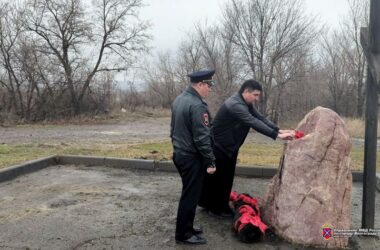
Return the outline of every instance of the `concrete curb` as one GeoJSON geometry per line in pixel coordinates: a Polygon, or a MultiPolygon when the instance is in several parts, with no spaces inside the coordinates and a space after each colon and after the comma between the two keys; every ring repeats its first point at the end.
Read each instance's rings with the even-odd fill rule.
{"type": "Polygon", "coordinates": [[[74,164],[81,164],[91,166],[99,166],[104,165],[105,161],[105,157],[87,156],[67,155],[59,155],[58,157],[57,155],[58,163],[59,164],[65,165],[74,164]]]}
{"type": "Polygon", "coordinates": [[[353,182],[363,182],[363,172],[357,171],[352,171],[352,176],[353,182]]]}
{"type": "Polygon", "coordinates": [[[260,177],[260,179],[263,175],[263,168],[259,167],[255,167],[244,165],[238,165],[236,166],[235,175],[237,176],[254,177],[260,177]]]}
{"type": "Polygon", "coordinates": [[[156,172],[157,171],[170,172],[177,172],[177,170],[173,162],[171,161],[155,161],[154,163],[156,172]]]}
{"type": "Polygon", "coordinates": [[[57,157],[55,156],[50,156],[48,157],[39,159],[27,162],[23,164],[12,166],[8,168],[2,169],[0,171],[0,182],[3,182],[11,180],[16,178],[19,176],[37,171],[50,166],[55,165],[58,163],[57,157]]]}
{"type": "Polygon", "coordinates": [[[154,170],[154,161],[152,160],[129,159],[109,157],[100,157],[84,156],[66,155],[57,156],[59,164],[67,165],[68,164],[81,164],[89,166],[99,166],[103,165],[111,167],[120,168],[129,168],[149,170],[154,170]]]}
{"type": "MultiPolygon", "coordinates": [[[[253,177],[264,178],[270,178],[274,176],[278,169],[274,168],[268,168],[252,166],[241,165],[237,165],[235,173],[236,175],[237,176],[253,177]]],[[[173,162],[171,161],[156,161],[154,162],[156,171],[173,172],[177,172],[177,170],[173,162]]]]}
{"type": "Polygon", "coordinates": [[[105,163],[103,164],[110,167],[123,168],[131,168],[136,169],[149,170],[153,171],[155,168],[155,164],[153,160],[148,160],[132,159],[112,158],[105,158],[105,163]]]}
{"type": "MultiPolygon", "coordinates": [[[[21,175],[34,172],[52,165],[60,164],[64,165],[71,164],[82,164],[90,166],[100,166],[104,165],[110,167],[121,168],[140,169],[154,171],[173,172],[177,171],[172,161],[157,161],[149,160],[131,159],[107,157],[86,156],[68,155],[61,155],[59,156],[52,156],[28,162],[1,170],[0,171],[0,182],[2,182],[13,179],[21,175]]],[[[235,173],[238,176],[262,178],[272,178],[277,172],[277,168],[271,168],[256,166],[237,165],[235,173]]],[[[363,173],[358,171],[352,171],[353,182],[363,182],[363,173]]],[[[376,174],[377,183],[376,188],[380,193],[380,173],[376,174]]]]}

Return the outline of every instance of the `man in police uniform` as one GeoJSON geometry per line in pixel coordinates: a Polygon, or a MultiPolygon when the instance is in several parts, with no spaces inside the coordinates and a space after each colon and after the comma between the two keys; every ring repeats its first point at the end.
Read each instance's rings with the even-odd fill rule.
{"type": "Polygon", "coordinates": [[[215,71],[213,70],[203,70],[187,75],[190,78],[191,84],[185,91],[176,98],[172,105],[171,133],[170,134],[173,146],[173,161],[181,177],[183,186],[178,208],[175,238],[177,243],[192,244],[205,244],[206,242],[201,229],[196,229],[193,225],[196,208],[201,193],[204,177],[207,172],[212,175],[215,171],[215,159],[212,147],[212,138],[210,134],[211,119],[207,104],[204,100],[209,94],[213,85],[212,77],[215,71]]]}
{"type": "Polygon", "coordinates": [[[229,206],[229,199],[233,183],[238,152],[248,134],[250,128],[273,139],[279,138],[285,140],[292,140],[294,135],[294,130],[281,130],[274,124],[257,111],[253,104],[258,101],[262,90],[261,84],[254,80],[248,80],[243,83],[239,91],[225,101],[218,111],[213,122],[212,131],[214,138],[214,154],[216,158],[216,172],[213,176],[208,175],[206,176],[199,205],[207,209],[212,215],[222,217],[232,217],[233,214],[229,206]]]}

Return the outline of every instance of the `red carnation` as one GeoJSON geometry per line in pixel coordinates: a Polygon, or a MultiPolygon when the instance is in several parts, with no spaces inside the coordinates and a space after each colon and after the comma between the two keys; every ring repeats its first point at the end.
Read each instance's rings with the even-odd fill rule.
{"type": "Polygon", "coordinates": [[[297,131],[296,129],[295,134],[295,139],[298,139],[303,137],[304,136],[304,132],[302,131],[297,131]]]}

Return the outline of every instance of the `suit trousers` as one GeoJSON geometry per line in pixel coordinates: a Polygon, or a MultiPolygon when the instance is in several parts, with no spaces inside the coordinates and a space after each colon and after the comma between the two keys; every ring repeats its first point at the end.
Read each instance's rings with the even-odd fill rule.
{"type": "Polygon", "coordinates": [[[203,207],[215,213],[219,213],[226,212],[230,211],[229,204],[229,199],[233,183],[235,173],[238,151],[231,156],[229,156],[219,149],[215,147],[214,150],[214,154],[216,158],[216,172],[212,175],[206,175],[203,186],[201,196],[199,203],[199,206],[203,207]]]}
{"type": "Polygon", "coordinates": [[[198,154],[191,154],[174,152],[173,157],[173,161],[178,171],[182,181],[182,191],[178,207],[176,226],[176,231],[175,236],[177,240],[183,240],[187,239],[192,236],[193,225],[196,211],[196,209],[201,192],[205,174],[206,174],[206,169],[203,165],[202,161],[202,157],[198,154]]]}

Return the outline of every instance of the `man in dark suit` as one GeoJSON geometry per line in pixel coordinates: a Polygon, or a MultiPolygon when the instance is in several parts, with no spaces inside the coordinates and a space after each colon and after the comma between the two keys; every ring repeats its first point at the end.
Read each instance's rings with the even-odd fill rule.
{"type": "Polygon", "coordinates": [[[248,80],[242,84],[240,90],[225,101],[218,111],[213,122],[212,131],[214,138],[214,154],[216,158],[216,172],[213,176],[207,175],[205,179],[199,205],[207,209],[213,215],[221,217],[232,217],[233,213],[229,207],[229,199],[234,177],[237,159],[239,150],[246,138],[250,129],[253,128],[258,132],[267,136],[273,139],[279,138],[285,140],[289,140],[293,138],[294,134],[294,130],[281,130],[274,124],[257,111],[253,104],[258,101],[262,90],[261,84],[254,80],[248,80]]]}

